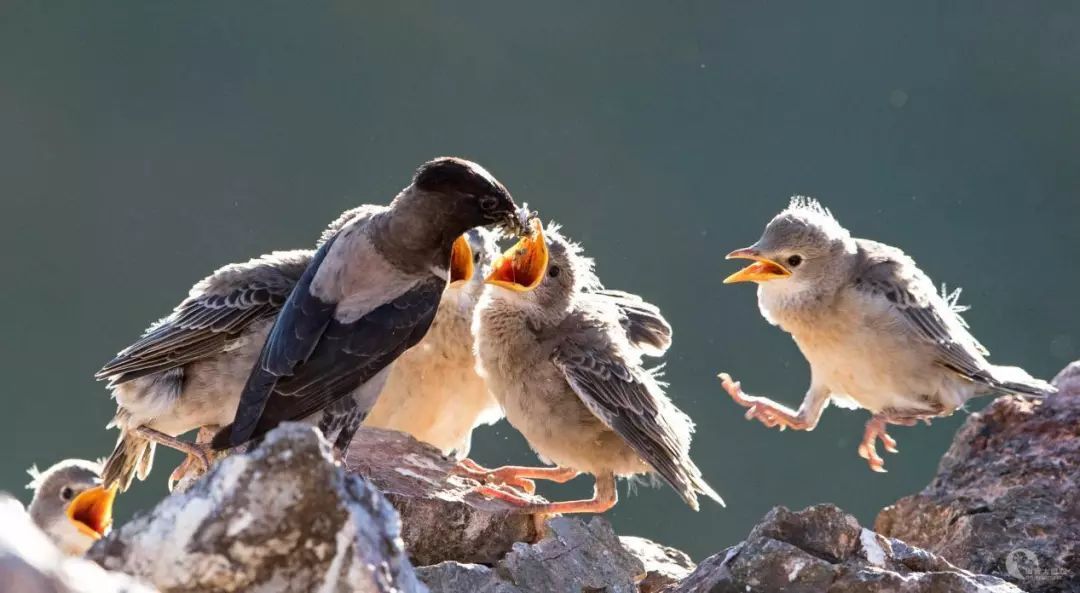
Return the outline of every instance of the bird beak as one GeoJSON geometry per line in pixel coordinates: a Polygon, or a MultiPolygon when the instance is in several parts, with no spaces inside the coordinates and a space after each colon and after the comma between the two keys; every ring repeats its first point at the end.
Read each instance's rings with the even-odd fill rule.
{"type": "Polygon", "coordinates": [[[493,270],[485,280],[486,284],[491,284],[518,292],[525,292],[535,289],[541,282],[546,272],[549,256],[540,221],[532,218],[531,225],[532,232],[522,238],[513,246],[498,257],[493,265],[493,270]]]}
{"type": "Polygon", "coordinates": [[[466,235],[462,235],[455,240],[452,248],[450,266],[450,286],[470,281],[474,273],[473,254],[466,235]]]}
{"type": "Polygon", "coordinates": [[[97,540],[107,534],[113,523],[112,512],[113,504],[117,494],[117,486],[107,487],[97,486],[84,491],[77,496],[67,507],[66,512],[68,518],[82,534],[97,540]]]}
{"type": "Polygon", "coordinates": [[[757,249],[751,247],[735,250],[727,255],[725,259],[748,259],[756,262],[723,279],[724,284],[743,282],[763,282],[785,278],[792,274],[789,270],[775,261],[762,257],[757,249]]]}

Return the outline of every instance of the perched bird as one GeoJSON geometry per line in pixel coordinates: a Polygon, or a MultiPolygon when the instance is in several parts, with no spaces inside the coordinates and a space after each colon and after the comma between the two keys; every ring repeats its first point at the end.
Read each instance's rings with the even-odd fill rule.
{"type": "MultiPolygon", "coordinates": [[[[142,338],[127,348],[97,373],[97,378],[107,378],[119,408],[112,424],[120,428],[120,438],[104,470],[104,482],[126,489],[135,475],[144,480],[151,468],[156,442],[187,452],[189,458],[170,476],[170,485],[195,465],[208,465],[207,445],[217,430],[233,421],[241,394],[277,318],[293,290],[314,260],[325,258],[328,245],[339,233],[369,211],[388,209],[372,206],[363,206],[346,212],[324,232],[319,251],[301,250],[277,252],[242,263],[226,265],[198,283],[170,315],[151,326],[142,338]],[[199,428],[195,445],[175,437],[199,428]]],[[[423,190],[413,184],[398,196],[410,209],[417,200],[439,201],[441,195],[447,203],[461,201],[460,191],[475,191],[478,166],[459,159],[440,159],[424,165],[418,174],[426,173],[423,190]],[[441,178],[440,189],[427,186],[441,178]]],[[[356,427],[332,415],[313,412],[307,414],[340,449],[347,445],[356,427]]],[[[497,218],[498,201],[488,204],[489,217],[497,218]]],[[[376,218],[383,225],[400,223],[385,215],[376,218]]],[[[392,321],[394,311],[385,310],[383,321],[392,321]]]]}
{"type": "Polygon", "coordinates": [[[238,446],[258,438],[283,421],[302,419],[321,412],[320,425],[339,435],[333,444],[343,451],[382,390],[394,360],[423,338],[434,318],[448,280],[452,246],[465,231],[478,226],[498,225],[521,234],[527,232],[525,211],[518,208],[506,188],[479,165],[459,158],[439,158],[421,165],[410,184],[397,195],[389,206],[362,206],[345,215],[346,221],[327,234],[276,319],[242,392],[233,422],[217,433],[212,443],[215,450],[238,446]]]}
{"type": "Polygon", "coordinates": [[[766,320],[790,333],[811,366],[811,386],[797,411],[763,397],[747,396],[727,374],[720,374],[724,387],[738,404],[748,408],[747,419],[756,418],[770,427],[812,430],[830,401],[842,407],[863,408],[872,413],[858,451],[874,471],[883,471],[884,460],[877,454],[876,439],[881,439],[887,451],[896,452],[896,442],[887,434],[887,424],[912,425],[916,422],[950,414],[975,395],[1011,393],[1045,397],[1056,389],[1016,367],[994,365],[987,361],[988,351],[971,335],[955,301],[958,294],[939,294],[931,281],[902,250],[869,240],[853,238],[826,209],[813,199],[795,196],[788,207],[770,221],[760,239],[750,247],[733,251],[726,258],[751,259],[754,263],[727,278],[724,282],[758,282],[758,305],[766,320]]]}
{"type": "MultiPolygon", "coordinates": [[[[535,231],[497,259],[473,321],[479,370],[503,408],[509,423],[521,432],[538,455],[555,468],[504,467],[490,472],[495,482],[534,478],[563,482],[583,472],[595,475],[596,485],[593,499],[526,506],[531,513],[603,512],[617,503],[616,476],[656,473],[677,491],[692,508],[697,509],[699,493],[722,503],[688,456],[693,422],[667,398],[655,372],[642,365],[643,353],[661,354],[670,343],[670,328],[656,308],[627,293],[603,291],[593,271],[593,262],[552,226],[545,233],[534,220],[535,231]]],[[[485,486],[484,493],[521,504],[525,499],[485,486]]]]}
{"type": "Polygon", "coordinates": [[[456,242],[451,257],[449,285],[442,295],[438,311],[426,336],[415,346],[404,353],[395,363],[384,388],[364,423],[365,426],[402,431],[460,459],[468,456],[473,428],[483,424],[492,424],[502,418],[501,408],[490,393],[484,381],[476,372],[471,329],[474,310],[484,286],[483,280],[498,250],[496,233],[477,227],[456,242]]]}
{"type": "Polygon", "coordinates": [[[100,475],[101,463],[75,459],[67,459],[52,466],[43,472],[34,467],[29,470],[32,480],[26,487],[34,492],[28,511],[34,523],[45,532],[64,553],[71,555],[82,555],[98,540],[107,534],[112,524],[112,508],[116,493],[116,488],[103,488],[100,475]]]}

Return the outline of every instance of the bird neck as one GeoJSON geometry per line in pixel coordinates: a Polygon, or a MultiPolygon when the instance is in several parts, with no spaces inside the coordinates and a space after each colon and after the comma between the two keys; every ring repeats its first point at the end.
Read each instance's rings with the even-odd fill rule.
{"type": "Polygon", "coordinates": [[[428,268],[433,263],[446,268],[454,240],[471,227],[453,208],[452,198],[416,190],[409,186],[394,199],[385,215],[376,222],[375,245],[382,255],[403,269],[414,271],[428,268]]]}

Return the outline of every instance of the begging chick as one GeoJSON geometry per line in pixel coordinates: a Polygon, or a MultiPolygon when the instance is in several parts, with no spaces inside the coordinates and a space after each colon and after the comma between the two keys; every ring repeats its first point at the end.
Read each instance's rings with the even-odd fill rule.
{"type": "Polygon", "coordinates": [[[103,488],[100,474],[102,467],[100,463],[77,459],[68,459],[57,463],[44,471],[38,471],[35,467],[28,470],[33,480],[26,486],[35,492],[28,511],[33,521],[65,554],[81,556],[98,540],[107,534],[112,524],[112,508],[116,493],[116,488],[103,488]]]}

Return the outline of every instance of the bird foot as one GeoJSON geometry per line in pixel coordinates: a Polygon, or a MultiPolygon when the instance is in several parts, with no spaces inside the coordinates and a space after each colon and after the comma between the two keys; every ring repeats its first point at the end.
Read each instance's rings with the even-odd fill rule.
{"type": "Polygon", "coordinates": [[[737,404],[748,409],[744,416],[748,420],[756,419],[769,428],[777,427],[782,431],[788,428],[805,431],[809,424],[801,420],[796,412],[767,398],[749,395],[742,391],[741,382],[735,381],[726,372],[718,375],[721,381],[722,386],[737,404]]]}
{"type": "Polygon", "coordinates": [[[514,475],[503,468],[493,470],[482,466],[467,458],[458,462],[451,471],[451,473],[472,479],[485,485],[490,484],[504,485],[517,488],[530,495],[536,492],[535,483],[529,479],[514,475]]]}
{"type": "MultiPolygon", "coordinates": [[[[615,505],[616,500],[594,497],[593,499],[550,503],[537,503],[532,500],[517,496],[505,491],[488,486],[482,486],[476,490],[485,496],[507,502],[517,507],[518,512],[542,516],[546,519],[546,516],[579,513],[593,513],[597,514],[605,512],[615,505]]],[[[542,525],[542,520],[537,526],[542,525]]]]}
{"type": "Polygon", "coordinates": [[[867,461],[871,470],[880,473],[886,473],[884,466],[884,459],[877,453],[876,442],[879,438],[888,453],[898,453],[897,442],[887,432],[887,420],[876,416],[867,422],[863,438],[858,448],[858,455],[867,461]]]}

